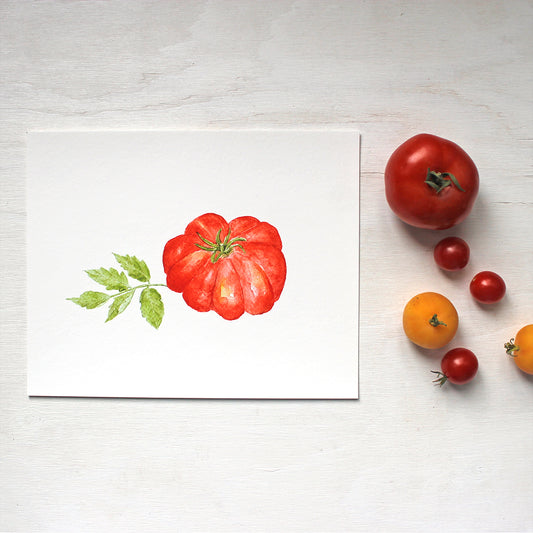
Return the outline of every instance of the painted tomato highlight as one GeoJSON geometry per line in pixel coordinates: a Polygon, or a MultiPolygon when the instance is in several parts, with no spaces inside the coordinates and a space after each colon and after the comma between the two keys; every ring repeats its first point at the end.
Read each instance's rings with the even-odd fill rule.
{"type": "Polygon", "coordinates": [[[421,228],[442,230],[453,226],[463,221],[471,211],[479,191],[479,177],[477,168],[471,158],[463,149],[453,142],[434,135],[422,133],[408,139],[393,152],[388,161],[384,172],[386,198],[393,212],[407,224],[421,228]]]}
{"type": "Polygon", "coordinates": [[[185,302],[194,309],[201,312],[213,310],[227,320],[237,319],[245,312],[254,315],[268,312],[281,295],[286,280],[286,263],[282,249],[282,242],[276,227],[250,216],[239,217],[228,223],[221,215],[207,212],[193,220],[186,228],[184,233],[168,241],[163,251],[163,264],[168,288],[183,295],[185,302]]]}

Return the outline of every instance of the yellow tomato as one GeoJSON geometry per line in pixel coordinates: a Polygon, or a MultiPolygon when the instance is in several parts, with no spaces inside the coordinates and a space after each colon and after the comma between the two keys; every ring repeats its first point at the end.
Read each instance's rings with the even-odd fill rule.
{"type": "Polygon", "coordinates": [[[515,338],[504,344],[504,346],[508,354],[512,356],[517,367],[526,373],[533,375],[533,324],[525,326],[519,330],[515,338]]]}
{"type": "Polygon", "coordinates": [[[444,296],[438,293],[432,292],[425,292],[415,296],[406,304],[403,315],[403,328],[408,338],[414,343],[424,348],[433,349],[441,348],[450,342],[455,335],[458,327],[458,314],[453,304],[444,296]]]}

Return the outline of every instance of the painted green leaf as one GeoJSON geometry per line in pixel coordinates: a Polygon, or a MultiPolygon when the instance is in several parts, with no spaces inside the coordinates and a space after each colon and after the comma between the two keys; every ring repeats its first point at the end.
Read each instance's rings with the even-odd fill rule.
{"type": "Polygon", "coordinates": [[[109,308],[108,316],[105,322],[107,322],[113,319],[125,310],[129,305],[133,297],[134,291],[130,291],[115,297],[109,308]]]}
{"type": "Polygon", "coordinates": [[[144,282],[150,282],[150,272],[148,267],[144,261],[139,259],[134,256],[124,255],[124,256],[114,253],[114,255],[117,261],[127,273],[131,277],[139,281],[144,282]]]}
{"type": "Polygon", "coordinates": [[[161,296],[157,290],[153,288],[144,288],[140,296],[141,312],[142,316],[148,321],[148,323],[157,329],[160,325],[162,321],[164,313],[164,307],[161,296]]]}
{"type": "Polygon", "coordinates": [[[104,286],[108,290],[117,290],[122,291],[128,289],[129,285],[127,277],[124,272],[119,272],[113,268],[106,269],[102,268],[85,271],[89,277],[98,283],[104,286]]]}
{"type": "Polygon", "coordinates": [[[67,299],[82,307],[89,309],[93,309],[101,305],[107,301],[110,296],[106,294],[101,292],[91,291],[86,291],[80,295],[80,297],[69,298],[67,299]]]}

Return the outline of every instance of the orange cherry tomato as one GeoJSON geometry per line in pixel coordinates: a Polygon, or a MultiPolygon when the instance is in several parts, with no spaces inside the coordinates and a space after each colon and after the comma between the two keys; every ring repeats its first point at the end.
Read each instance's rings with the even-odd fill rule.
{"type": "Polygon", "coordinates": [[[507,353],[512,356],[515,363],[519,369],[526,373],[533,375],[533,324],[525,326],[519,330],[515,338],[512,339],[504,345],[507,353]]]}
{"type": "Polygon", "coordinates": [[[458,327],[458,314],[452,302],[441,294],[433,292],[425,292],[415,296],[405,305],[403,316],[403,328],[408,338],[414,343],[424,348],[433,349],[441,348],[450,342],[455,335],[458,327]]]}

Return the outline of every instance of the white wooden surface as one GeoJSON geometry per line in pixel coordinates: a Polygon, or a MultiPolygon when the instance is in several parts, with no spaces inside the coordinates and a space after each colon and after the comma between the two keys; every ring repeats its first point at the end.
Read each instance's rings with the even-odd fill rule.
{"type": "Polygon", "coordinates": [[[1,66],[1,212],[0,531],[302,531],[533,531],[533,380],[518,371],[501,346],[522,325],[533,322],[533,260],[532,89],[532,39],[533,5],[530,1],[402,2],[340,1],[96,1],[92,2],[3,0],[0,4],[1,66]],[[360,400],[355,402],[209,401],[27,399],[25,376],[25,130],[36,128],[79,129],[181,128],[186,127],[355,127],[361,129],[362,212],[360,400]],[[382,174],[388,156],[401,141],[423,130],[455,140],[471,154],[481,173],[481,194],[472,215],[460,228],[439,235],[410,229],[396,221],[385,203],[382,174]],[[475,382],[465,388],[434,388],[429,371],[438,367],[439,354],[431,356],[416,349],[402,335],[400,319],[405,300],[424,289],[444,292],[455,302],[463,322],[456,342],[477,352],[481,367],[475,382]],[[441,236],[459,233],[472,245],[472,261],[463,273],[444,276],[432,263],[431,247],[441,236]],[[485,268],[499,272],[509,284],[506,300],[492,309],[481,308],[469,298],[467,286],[474,273],[485,268]]]}

